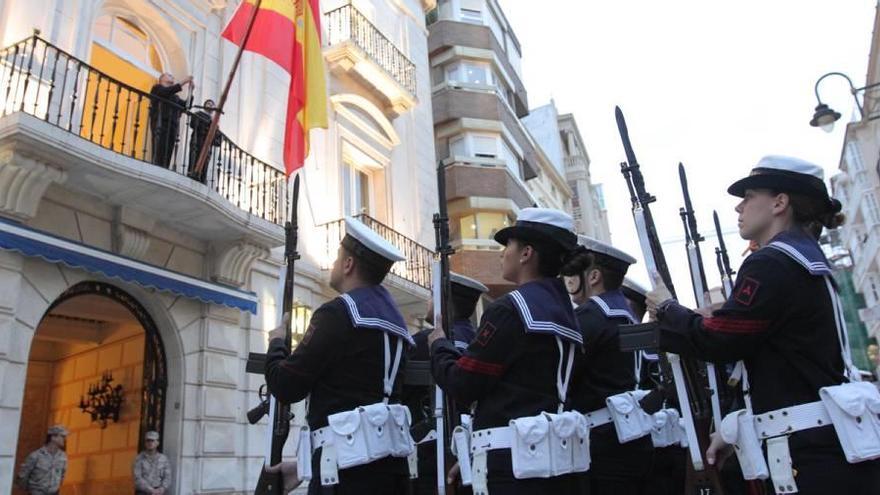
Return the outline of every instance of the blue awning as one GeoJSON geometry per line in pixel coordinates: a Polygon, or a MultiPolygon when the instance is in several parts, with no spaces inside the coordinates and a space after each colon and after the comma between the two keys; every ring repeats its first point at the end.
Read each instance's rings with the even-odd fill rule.
{"type": "Polygon", "coordinates": [[[17,223],[0,219],[0,248],[39,258],[52,263],[60,263],[72,268],[77,268],[139,285],[143,287],[163,291],[209,303],[218,304],[256,314],[257,304],[257,294],[210,282],[145,263],[29,228],[17,223]]]}

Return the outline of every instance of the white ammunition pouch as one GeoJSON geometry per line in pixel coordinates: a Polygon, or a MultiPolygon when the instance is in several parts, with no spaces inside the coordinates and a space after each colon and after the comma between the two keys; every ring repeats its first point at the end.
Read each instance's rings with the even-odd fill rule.
{"type": "Polygon", "coordinates": [[[471,451],[474,456],[472,474],[475,493],[481,491],[480,484],[485,482],[486,453],[491,450],[510,449],[513,474],[516,479],[546,478],[588,470],[590,464],[588,426],[583,414],[575,412],[564,412],[559,414],[543,413],[536,416],[518,418],[510,421],[509,426],[475,431],[471,438],[471,451]]]}
{"type": "Polygon", "coordinates": [[[766,479],[769,475],[768,468],[762,448],[761,442],[755,429],[755,419],[746,409],[731,412],[722,420],[720,434],[725,442],[734,446],[734,450],[742,470],[743,476],[745,480],[766,479]]]}
{"type": "Polygon", "coordinates": [[[645,436],[651,433],[653,424],[652,418],[642,410],[639,400],[647,394],[643,389],[619,394],[608,397],[606,401],[620,443],[625,443],[645,436]]]}
{"type": "MultiPolygon", "coordinates": [[[[312,431],[310,446],[312,454],[318,449],[322,449],[320,463],[320,480],[324,487],[339,484],[338,470],[366,464],[373,461],[387,457],[407,457],[411,478],[417,477],[417,468],[415,460],[415,443],[410,435],[411,419],[408,407],[398,404],[387,404],[388,397],[391,395],[394,379],[397,373],[402,352],[402,341],[398,340],[395,356],[392,361],[389,335],[384,332],[385,370],[383,382],[385,399],[378,403],[358,407],[352,410],[339,412],[328,416],[328,426],[312,431]]],[[[300,451],[304,449],[303,443],[308,444],[304,437],[301,441],[300,451]]]]}
{"type": "Polygon", "coordinates": [[[537,478],[546,478],[551,476],[550,444],[550,423],[548,417],[542,414],[536,416],[519,418],[510,421],[510,431],[513,437],[511,443],[511,457],[514,477],[518,479],[537,478]]]}
{"type": "Polygon", "coordinates": [[[848,462],[855,463],[880,458],[880,393],[874,384],[864,382],[851,382],[840,385],[820,388],[820,397],[830,418],[848,462]]]}
{"type": "Polygon", "coordinates": [[[651,435],[652,443],[655,448],[662,448],[680,444],[681,440],[680,425],[679,426],[680,416],[677,410],[673,409],[663,409],[655,413],[651,416],[652,422],[651,435]]]}
{"type": "Polygon", "coordinates": [[[586,420],[582,414],[575,412],[564,412],[556,415],[550,414],[546,415],[550,418],[550,445],[551,477],[570,473],[587,471],[590,465],[589,444],[589,431],[586,420]]]}

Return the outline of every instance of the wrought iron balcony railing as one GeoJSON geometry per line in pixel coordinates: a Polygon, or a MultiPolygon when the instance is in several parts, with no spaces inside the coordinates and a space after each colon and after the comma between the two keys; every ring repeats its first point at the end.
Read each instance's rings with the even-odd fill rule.
{"type": "Polygon", "coordinates": [[[341,42],[350,41],[359,47],[380,67],[411,94],[416,96],[416,83],[415,64],[410,60],[360,12],[352,5],[348,4],[333,10],[325,14],[326,41],[328,45],[334,45],[341,42]]]}
{"type": "MultiPolygon", "coordinates": [[[[434,252],[430,249],[407,237],[401,233],[371,217],[365,214],[354,216],[399,249],[407,260],[393,264],[391,273],[405,280],[430,290],[431,286],[431,267],[434,257],[434,252]]],[[[318,226],[325,229],[326,259],[323,269],[329,269],[336,256],[338,246],[345,234],[345,226],[344,219],[340,219],[318,226]]]]}
{"type": "Polygon", "coordinates": [[[121,155],[145,162],[145,166],[159,166],[203,183],[242,210],[275,224],[283,225],[289,202],[284,173],[246,152],[221,133],[213,142],[207,166],[200,176],[194,173],[194,164],[205,137],[211,116],[149,94],[113,78],[35,35],[0,51],[0,117],[19,112],[27,113],[54,126],[121,155]]]}

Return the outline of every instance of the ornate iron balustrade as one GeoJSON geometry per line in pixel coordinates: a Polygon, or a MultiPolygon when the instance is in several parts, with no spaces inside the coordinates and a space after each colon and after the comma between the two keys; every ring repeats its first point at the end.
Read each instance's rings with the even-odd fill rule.
{"type": "Polygon", "coordinates": [[[113,78],[35,35],[0,51],[0,117],[19,112],[26,113],[111,151],[155,166],[159,166],[201,182],[244,211],[279,225],[285,222],[289,201],[284,173],[246,152],[221,133],[214,140],[209,159],[201,178],[192,172],[211,117],[206,112],[193,112],[170,101],[158,98],[113,78]]]}
{"type": "MultiPolygon", "coordinates": [[[[407,260],[396,263],[392,266],[391,273],[405,280],[430,290],[431,286],[431,265],[434,259],[434,252],[430,249],[407,237],[401,233],[371,217],[365,214],[354,216],[401,251],[407,260]]],[[[326,262],[322,268],[329,269],[336,256],[338,246],[345,234],[345,228],[344,219],[338,219],[318,226],[325,230],[326,262]]]]}
{"type": "Polygon", "coordinates": [[[416,96],[416,85],[415,64],[410,60],[361,13],[350,3],[325,14],[326,41],[329,46],[349,40],[362,49],[372,60],[410,93],[416,96]]]}

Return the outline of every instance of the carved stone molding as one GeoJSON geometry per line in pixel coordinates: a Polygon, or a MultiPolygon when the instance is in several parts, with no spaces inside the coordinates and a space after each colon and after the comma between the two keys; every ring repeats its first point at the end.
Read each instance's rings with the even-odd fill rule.
{"type": "Polygon", "coordinates": [[[117,253],[124,256],[136,259],[141,259],[146,254],[150,244],[151,237],[147,232],[117,222],[114,225],[114,247],[117,253]]]}
{"type": "Polygon", "coordinates": [[[14,150],[0,151],[0,215],[15,218],[21,220],[29,220],[35,216],[43,195],[52,183],[63,183],[67,176],[64,171],[24,155],[14,150]]]}
{"type": "Polygon", "coordinates": [[[247,281],[247,276],[254,262],[260,259],[266,259],[269,255],[269,249],[246,240],[241,240],[224,246],[216,250],[213,259],[212,278],[217,282],[237,287],[243,287],[247,281]]]}
{"type": "Polygon", "coordinates": [[[125,207],[116,208],[113,226],[113,242],[114,250],[120,255],[136,259],[143,259],[149,249],[151,238],[149,233],[155,225],[155,219],[125,207]]]}

